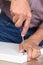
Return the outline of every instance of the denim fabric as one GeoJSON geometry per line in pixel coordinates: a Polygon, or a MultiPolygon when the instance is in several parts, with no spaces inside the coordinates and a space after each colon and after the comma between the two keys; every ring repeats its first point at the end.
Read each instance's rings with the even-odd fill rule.
{"type": "MultiPolygon", "coordinates": [[[[22,27],[19,28],[15,27],[14,23],[10,20],[9,20],[5,14],[3,13],[1,13],[0,16],[0,41],[7,42],[20,43],[22,41],[21,32],[22,31],[22,27]]],[[[28,30],[26,35],[25,35],[24,39],[26,39],[34,33],[37,29],[38,28],[33,28],[28,30]]],[[[42,41],[41,46],[43,43],[42,41]]]]}

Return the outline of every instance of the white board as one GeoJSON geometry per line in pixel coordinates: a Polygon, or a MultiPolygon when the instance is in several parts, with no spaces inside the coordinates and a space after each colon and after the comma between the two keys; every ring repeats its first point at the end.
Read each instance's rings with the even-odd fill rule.
{"type": "Polygon", "coordinates": [[[27,61],[27,54],[23,55],[23,53],[19,53],[19,44],[11,43],[0,42],[0,60],[10,61],[11,62],[22,63],[27,61]]]}
{"type": "MultiPolygon", "coordinates": [[[[24,54],[23,53],[19,53],[19,44],[11,43],[0,42],[0,60],[8,61],[13,62],[19,63],[23,63],[27,61],[27,54],[22,55],[24,54]]],[[[41,54],[43,54],[43,48],[41,51],[41,54]]]]}

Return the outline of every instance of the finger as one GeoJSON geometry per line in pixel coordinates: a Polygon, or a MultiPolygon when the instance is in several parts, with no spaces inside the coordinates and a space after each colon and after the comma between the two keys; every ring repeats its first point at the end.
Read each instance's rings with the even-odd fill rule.
{"type": "Polygon", "coordinates": [[[20,17],[16,23],[15,26],[18,27],[22,26],[23,22],[24,22],[25,18],[24,16],[20,16],[20,17]]]}
{"type": "Polygon", "coordinates": [[[19,51],[20,53],[24,52],[24,50],[22,44],[23,43],[19,44],[19,51]]]}
{"type": "Polygon", "coordinates": [[[21,36],[25,36],[27,31],[28,31],[30,23],[29,17],[25,22],[22,33],[21,32],[21,36]]]}
{"type": "Polygon", "coordinates": [[[13,22],[16,23],[19,18],[19,17],[20,16],[16,15],[14,16],[13,17],[13,22]]]}
{"type": "Polygon", "coordinates": [[[40,55],[41,54],[39,50],[38,49],[34,49],[32,56],[32,59],[38,58],[40,55]]]}
{"type": "Polygon", "coordinates": [[[27,51],[27,56],[28,54],[27,59],[27,61],[30,61],[32,57],[32,52],[33,52],[32,48],[29,47],[27,51]]]}

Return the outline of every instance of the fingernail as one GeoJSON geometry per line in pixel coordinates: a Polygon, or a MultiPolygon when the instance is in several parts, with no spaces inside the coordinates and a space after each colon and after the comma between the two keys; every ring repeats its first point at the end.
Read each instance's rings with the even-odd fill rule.
{"type": "Polygon", "coordinates": [[[22,37],[24,37],[24,34],[21,34],[22,37]]]}
{"type": "Polygon", "coordinates": [[[22,50],[18,51],[21,53],[24,51],[22,50]]]}
{"type": "Polygon", "coordinates": [[[28,61],[30,61],[32,59],[28,57],[27,60],[28,61]]]}
{"type": "Polygon", "coordinates": [[[30,61],[32,59],[28,58],[27,61],[30,61]]]}

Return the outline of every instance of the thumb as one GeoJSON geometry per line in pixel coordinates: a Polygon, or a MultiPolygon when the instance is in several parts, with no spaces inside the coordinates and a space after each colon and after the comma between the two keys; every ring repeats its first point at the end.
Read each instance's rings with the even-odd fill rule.
{"type": "Polygon", "coordinates": [[[19,52],[21,53],[25,52],[24,51],[22,44],[23,43],[19,44],[19,52]]]}

